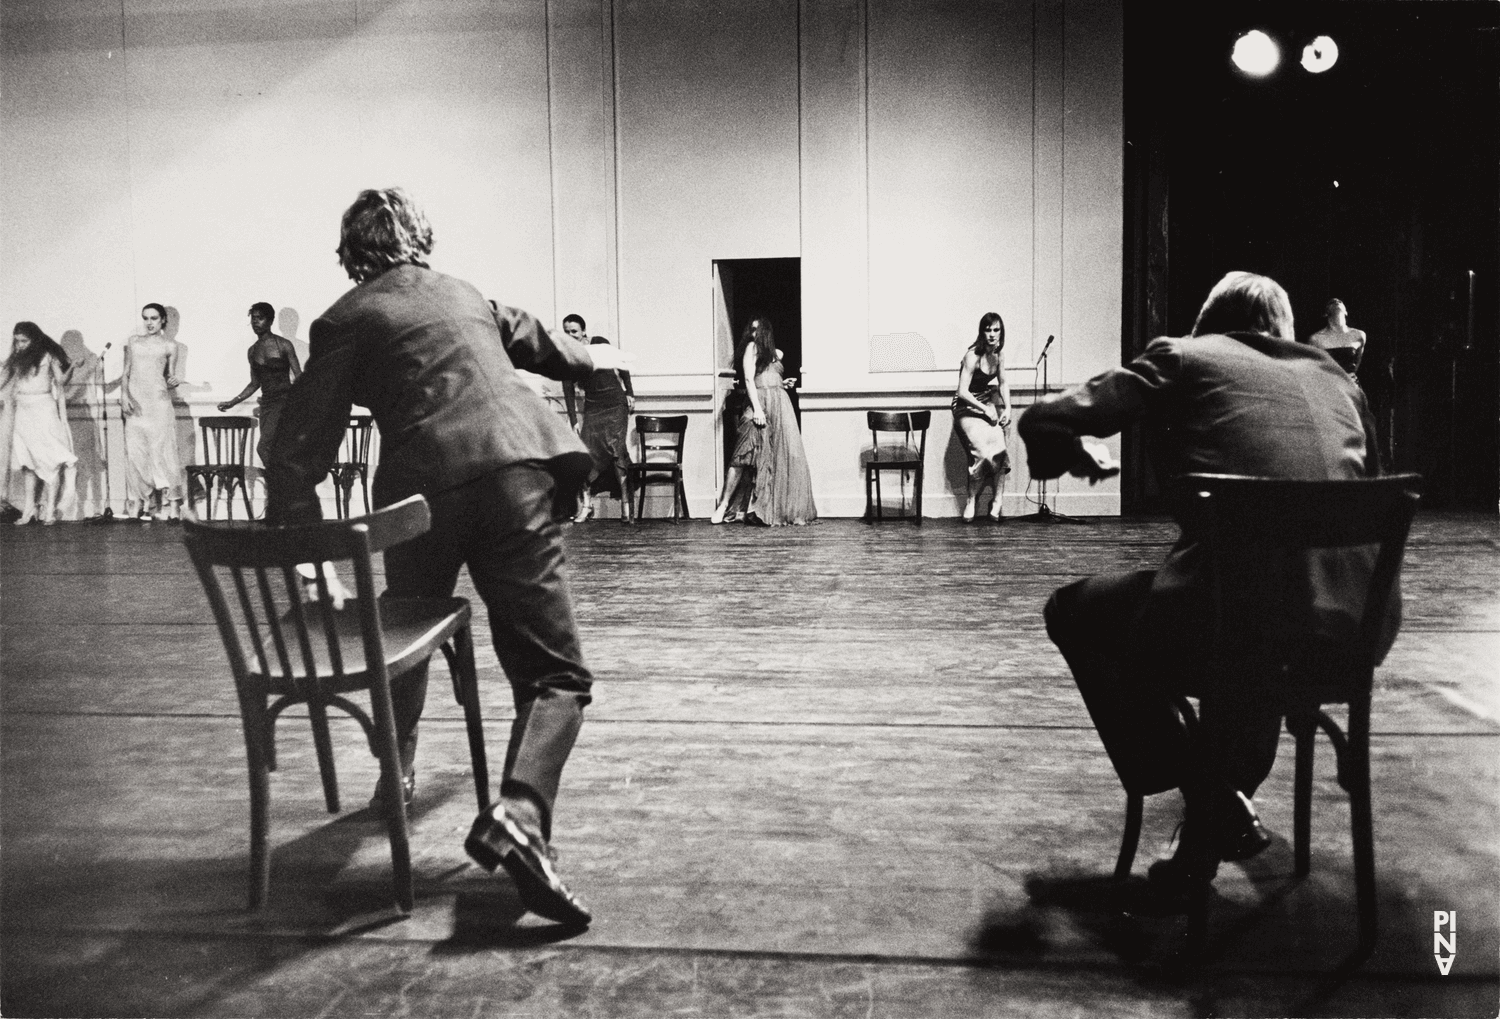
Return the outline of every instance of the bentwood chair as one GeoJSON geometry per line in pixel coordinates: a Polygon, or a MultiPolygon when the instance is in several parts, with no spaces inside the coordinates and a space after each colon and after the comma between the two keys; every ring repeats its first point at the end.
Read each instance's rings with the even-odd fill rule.
{"type": "Polygon", "coordinates": [[[922,496],[926,439],[931,417],[931,411],[895,412],[868,411],[866,416],[872,442],[870,458],[865,462],[866,522],[885,519],[881,488],[881,475],[886,472],[898,472],[901,497],[902,515],[906,516],[906,476],[911,473],[913,494],[911,519],[920,527],[922,519],[922,496]],[[894,434],[902,436],[898,442],[883,442],[881,437],[894,434]]]}
{"type": "MultiPolygon", "coordinates": [[[[1294,789],[1294,873],[1299,879],[1310,873],[1310,818],[1315,738],[1319,728],[1327,734],[1335,752],[1338,783],[1349,793],[1359,948],[1365,954],[1375,945],[1377,925],[1370,773],[1370,709],[1374,674],[1386,612],[1396,590],[1408,532],[1419,501],[1420,475],[1408,474],[1382,478],[1319,482],[1195,474],[1179,478],[1178,515],[1184,531],[1202,542],[1210,568],[1213,616],[1212,662],[1200,692],[1200,705],[1221,689],[1252,690],[1275,706],[1296,742],[1294,789]],[[1287,606],[1307,606],[1307,560],[1325,549],[1370,550],[1361,619],[1345,632],[1329,634],[1305,625],[1288,625],[1287,606]],[[1329,704],[1348,705],[1347,733],[1322,707],[1329,704]]],[[[1197,952],[1205,941],[1209,881],[1197,881],[1189,892],[1189,947],[1197,952]]],[[[1140,827],[1141,795],[1128,793],[1126,830],[1115,872],[1118,880],[1129,875],[1140,827]]],[[[1202,732],[1185,697],[1178,704],[1194,734],[1202,732]]],[[[1209,819],[1190,815],[1186,823],[1202,828],[1209,819]]],[[[1209,860],[1191,868],[1205,874],[1209,860]]]]}
{"type": "Polygon", "coordinates": [[[357,481],[361,488],[365,513],[370,513],[369,472],[370,451],[373,432],[373,418],[367,414],[353,414],[350,418],[338,458],[330,470],[330,476],[334,484],[337,516],[342,519],[349,516],[354,485],[357,481]]]}
{"type": "Polygon", "coordinates": [[[395,897],[401,911],[410,912],[414,900],[407,819],[391,691],[442,648],[451,671],[455,696],[465,715],[479,809],[489,806],[489,784],[467,599],[458,598],[416,599],[376,598],[371,555],[423,533],[430,527],[430,512],[422,496],[414,496],[365,517],[283,527],[251,523],[184,523],[184,540],[205,591],[227,652],[238,695],[249,769],[251,831],[249,889],[250,909],[262,907],[269,891],[269,773],[277,769],[274,738],[277,719],[290,705],[306,704],[328,812],[339,812],[340,802],[327,711],[336,707],[356,720],[381,768],[381,791],[392,854],[395,897]],[[345,562],[354,577],[353,598],[336,606],[324,571],[298,564],[345,562]],[[347,696],[368,690],[368,712],[347,696]]]}
{"type": "Polygon", "coordinates": [[[247,468],[251,437],[256,423],[254,418],[246,416],[209,416],[200,419],[203,453],[203,463],[186,466],[189,507],[196,513],[197,489],[200,484],[205,492],[208,519],[213,519],[215,488],[221,491],[227,504],[229,519],[233,519],[233,494],[237,486],[242,496],[247,519],[253,519],[247,480],[247,468]]]}
{"type": "Polygon", "coordinates": [[[635,518],[642,519],[647,485],[665,483],[672,485],[673,503],[671,520],[690,519],[683,481],[683,452],[688,416],[682,415],[668,417],[636,416],[638,455],[636,461],[627,465],[627,480],[639,499],[635,518]]]}

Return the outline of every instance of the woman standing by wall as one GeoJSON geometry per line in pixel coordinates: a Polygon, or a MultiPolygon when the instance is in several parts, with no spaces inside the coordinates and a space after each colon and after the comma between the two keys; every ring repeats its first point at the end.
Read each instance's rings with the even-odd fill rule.
{"type": "Polygon", "coordinates": [[[785,390],[796,383],[782,375],[782,352],[774,347],[771,323],[764,317],[752,318],[743,331],[737,363],[745,381],[748,404],[740,418],[736,443],[719,502],[711,517],[712,524],[735,518],[730,512],[742,479],[752,477],[752,487],[744,513],[745,522],[774,526],[811,523],[817,517],[808,465],[791,401],[785,390]]]}
{"type": "Polygon", "coordinates": [[[301,367],[293,343],[271,331],[275,318],[275,308],[267,302],[258,302],[249,309],[250,324],[257,338],[247,352],[251,375],[251,382],[235,397],[217,405],[219,412],[226,412],[259,390],[261,394],[259,405],[259,422],[260,436],[257,443],[257,454],[264,465],[274,437],[277,423],[290,386],[301,375],[301,367]]]}
{"type": "MultiPolygon", "coordinates": [[[[593,515],[591,495],[596,489],[617,495],[621,502],[621,518],[628,523],[633,518],[626,479],[626,466],[629,462],[627,442],[629,419],[635,400],[629,371],[620,370],[596,370],[587,380],[576,385],[571,380],[562,383],[568,417],[595,461],[589,484],[582,490],[574,523],[581,523],[593,515]],[[583,401],[581,429],[576,400],[580,393],[583,401]]],[[[564,319],[563,330],[571,339],[591,345],[610,345],[604,336],[587,337],[585,322],[580,315],[570,314],[564,319]]]]}
{"type": "Polygon", "coordinates": [[[955,430],[969,457],[966,500],[962,515],[966,521],[974,518],[978,499],[986,482],[992,487],[992,497],[989,518],[998,522],[1002,517],[999,493],[1000,479],[1011,471],[1007,443],[1007,432],[1011,419],[1010,393],[1004,370],[1005,327],[1000,314],[991,311],[981,318],[976,339],[963,355],[957,389],[952,404],[955,430]]]}
{"type": "Polygon", "coordinates": [[[181,498],[181,470],[176,443],[175,413],[170,391],[181,383],[177,375],[177,345],[164,335],[168,315],[163,305],[148,302],[142,309],[143,332],[132,335],[126,342],[121,388],[122,412],[125,418],[126,486],[126,517],[138,514],[141,520],[176,518],[181,498]],[[174,503],[169,516],[167,502],[174,503]]]}
{"type": "Polygon", "coordinates": [[[16,524],[26,524],[35,519],[50,525],[71,509],[75,500],[76,459],[68,426],[64,391],[66,376],[70,363],[65,351],[33,322],[21,321],[14,326],[12,351],[0,380],[7,401],[14,405],[12,439],[8,450],[11,471],[21,471],[25,494],[16,524]]]}

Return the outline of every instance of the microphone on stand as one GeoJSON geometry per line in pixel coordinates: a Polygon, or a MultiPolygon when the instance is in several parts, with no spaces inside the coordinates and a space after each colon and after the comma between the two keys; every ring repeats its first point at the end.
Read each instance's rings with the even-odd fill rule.
{"type": "Polygon", "coordinates": [[[1042,358],[1044,358],[1055,339],[1055,335],[1049,335],[1046,340],[1042,351],[1038,359],[1037,364],[1041,363],[1042,358]]]}
{"type": "Polygon", "coordinates": [[[99,394],[103,440],[100,455],[100,460],[104,470],[104,505],[101,513],[89,519],[91,523],[111,523],[115,520],[112,508],[109,504],[111,497],[109,454],[108,410],[106,403],[105,355],[112,346],[112,342],[106,342],[100,353],[98,367],[99,394]]]}

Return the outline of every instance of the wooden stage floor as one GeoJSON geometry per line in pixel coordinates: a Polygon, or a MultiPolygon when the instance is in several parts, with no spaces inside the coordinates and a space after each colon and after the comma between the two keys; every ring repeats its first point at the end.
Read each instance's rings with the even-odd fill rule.
{"type": "MultiPolygon", "coordinates": [[[[1493,517],[1421,517],[1406,565],[1407,627],[1378,679],[1374,724],[1375,807],[1381,934],[1375,954],[1353,973],[1339,967],[1354,945],[1348,811],[1322,744],[1314,795],[1313,875],[1293,883],[1288,844],[1221,872],[1211,913],[1211,962],[1187,977],[1162,966],[1181,920],[1152,910],[1140,874],[1166,846],[1181,811],[1176,794],[1149,799],[1136,879],[1121,900],[1108,887],[1123,816],[1123,795],[1039,615],[1048,591],[1078,575],[1156,565],[1174,533],[1166,523],[1101,520],[1086,526],[825,523],[789,530],[597,521],[571,529],[568,545],[585,647],[599,683],[557,807],[562,872],[598,915],[591,930],[569,939],[521,910],[509,884],[470,865],[460,845],[474,812],[460,712],[435,682],[424,727],[413,825],[418,907],[406,920],[393,914],[384,827],[362,808],[377,773],[352,723],[335,723],[346,814],[325,813],[306,726],[283,722],[273,801],[272,901],[259,916],[244,912],[248,818],[243,746],[226,660],[174,526],[7,527],[0,535],[0,919],[0,1012],[7,1016],[651,1016],[1496,1015],[1500,950],[1500,532],[1493,517]],[[1458,911],[1458,952],[1451,974],[1441,976],[1433,956],[1433,911],[1458,911]]],[[[491,757],[502,754],[509,695],[482,623],[477,630],[491,757]]],[[[1290,742],[1258,799],[1273,831],[1290,832],[1290,742]]]]}

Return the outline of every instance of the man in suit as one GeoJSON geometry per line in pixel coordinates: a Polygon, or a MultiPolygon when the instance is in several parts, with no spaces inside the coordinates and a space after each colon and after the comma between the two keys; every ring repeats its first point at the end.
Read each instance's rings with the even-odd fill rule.
{"type": "MultiPolygon", "coordinates": [[[[1189,338],[1157,338],[1133,361],[1028,409],[1018,423],[1034,478],[1055,478],[1066,472],[1094,480],[1106,474],[1106,457],[1088,448],[1082,437],[1111,435],[1141,419],[1164,479],[1191,472],[1225,473],[1308,480],[1353,479],[1379,472],[1373,423],[1360,389],[1327,353],[1295,342],[1291,304],[1283,288],[1267,277],[1238,272],[1226,275],[1210,292],[1189,338]]],[[[1215,870],[1220,860],[1248,859],[1270,843],[1249,799],[1273,767],[1281,719],[1249,693],[1219,698],[1200,720],[1209,759],[1195,762],[1185,727],[1173,706],[1172,694],[1190,690],[1205,665],[1211,623],[1205,564],[1193,535],[1184,533],[1159,570],[1092,577],[1063,587],[1053,594],[1044,612],[1049,634],[1067,660],[1105,748],[1127,790],[1145,795],[1179,786],[1190,801],[1199,796],[1212,831],[1184,830],[1176,857],[1152,865],[1152,882],[1180,891],[1198,840],[1208,840],[1215,870]]],[[[1329,554],[1342,560],[1331,571],[1309,568],[1309,613],[1357,622],[1371,559],[1363,549],[1329,554]]],[[[1387,650],[1399,623],[1399,601],[1387,624],[1387,650]]]]}
{"type": "MultiPolygon", "coordinates": [[[[615,347],[590,348],[566,338],[553,338],[527,311],[488,303],[474,287],[425,265],[434,241],[424,214],[401,189],[365,190],[343,216],[338,258],[356,285],[312,324],[307,369],[288,394],[267,467],[268,520],[287,524],[322,516],[314,487],[326,476],[344,433],[352,403],[369,408],[383,440],[372,493],[377,508],[420,493],[431,507],[431,530],[384,553],[389,596],[450,597],[464,565],[488,610],[496,652],[512,688],[516,708],[498,801],[478,816],[464,845],[486,870],[504,865],[531,911],[564,924],[585,925],[592,915],[558,878],[550,848],[552,812],[563,767],[578,733],[593,680],[581,653],[563,567],[559,512],[570,512],[593,464],[584,446],[516,372],[520,368],[558,379],[583,379],[597,369],[625,366],[615,347]]],[[[413,759],[426,682],[425,667],[415,682],[404,683],[395,707],[407,799],[414,793],[413,759]]]]}

